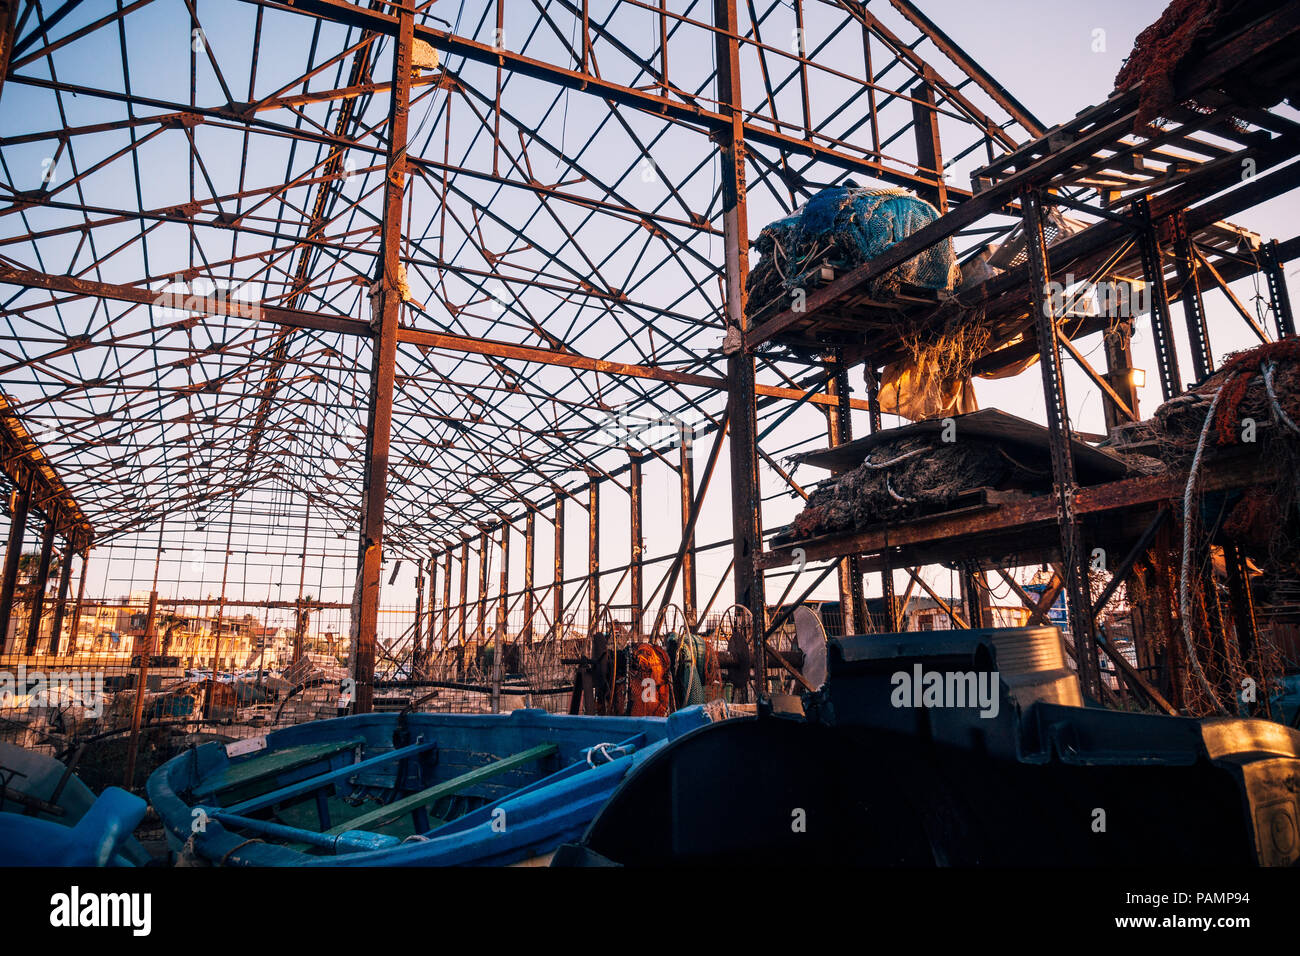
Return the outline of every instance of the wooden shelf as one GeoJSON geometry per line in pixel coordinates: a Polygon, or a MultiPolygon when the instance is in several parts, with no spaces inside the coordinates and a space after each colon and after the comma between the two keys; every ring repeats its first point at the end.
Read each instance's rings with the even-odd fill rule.
{"type": "MultiPolygon", "coordinates": [[[[943,513],[894,522],[858,532],[830,535],[786,543],[762,552],[755,561],[759,569],[779,568],[795,563],[792,551],[802,548],[807,562],[849,556],[862,556],[864,571],[971,559],[988,569],[1040,562],[1059,549],[1056,496],[1052,494],[1030,495],[1017,492],[989,492],[982,503],[943,513]]],[[[1183,494],[1183,480],[1162,476],[1142,476],[1082,487],[1076,493],[1075,508],[1093,545],[1122,550],[1138,536],[1162,503],[1178,501],[1183,494]]],[[[1256,456],[1241,455],[1213,463],[1197,483],[1201,492],[1244,488],[1280,477],[1262,473],[1256,456]]]]}

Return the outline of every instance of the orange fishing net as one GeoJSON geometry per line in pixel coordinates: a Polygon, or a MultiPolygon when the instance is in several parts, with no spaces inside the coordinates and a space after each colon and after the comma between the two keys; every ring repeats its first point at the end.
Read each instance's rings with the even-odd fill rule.
{"type": "Polygon", "coordinates": [[[1240,408],[1254,377],[1260,373],[1260,365],[1269,362],[1300,362],[1300,339],[1288,338],[1238,353],[1229,359],[1214,377],[1220,380],[1226,380],[1216,413],[1214,425],[1216,437],[1219,444],[1226,445],[1239,442],[1240,408]]]}
{"type": "Polygon", "coordinates": [[[1176,72],[1202,39],[1214,33],[1227,11],[1240,5],[1232,0],[1174,0],[1159,18],[1138,35],[1133,49],[1116,78],[1116,90],[1129,90],[1141,83],[1135,126],[1135,133],[1148,133],[1153,121],[1165,115],[1176,102],[1174,86],[1176,72]]]}
{"type": "Polygon", "coordinates": [[[667,716],[672,710],[673,691],[671,681],[671,662],[666,651],[657,645],[645,643],[629,645],[626,653],[627,673],[616,676],[609,713],[613,715],[646,716],[667,716]]]}

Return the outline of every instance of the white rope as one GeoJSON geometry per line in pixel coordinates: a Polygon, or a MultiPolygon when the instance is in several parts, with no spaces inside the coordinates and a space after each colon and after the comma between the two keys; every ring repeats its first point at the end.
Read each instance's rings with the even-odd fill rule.
{"type": "Polygon", "coordinates": [[[914,503],[918,499],[902,496],[895,492],[890,485],[888,477],[887,475],[885,484],[886,489],[893,499],[901,503],[914,503]]]}
{"type": "Polygon", "coordinates": [[[920,454],[930,449],[922,447],[905,453],[887,461],[878,463],[871,461],[869,457],[863,461],[863,465],[869,469],[876,470],[886,469],[900,462],[920,454]]]}
{"type": "Polygon", "coordinates": [[[601,742],[588,749],[586,755],[586,760],[590,768],[598,766],[594,759],[594,755],[598,754],[605,759],[601,763],[607,763],[626,755],[626,750],[611,742],[601,742]],[[611,749],[618,752],[611,754],[611,749]]]}
{"type": "Polygon", "coordinates": [[[1179,586],[1179,604],[1183,635],[1188,657],[1194,673],[1218,712],[1224,714],[1229,713],[1218,698],[1202,669],[1194,645],[1191,630],[1191,599],[1188,583],[1191,572],[1191,556],[1193,531],[1192,510],[1197,477],[1207,438],[1222,391],[1230,383],[1229,378],[1216,391],[1206,415],[1191,465],[1183,500],[1183,547],[1179,586]]]}
{"type": "Polygon", "coordinates": [[[1289,416],[1279,403],[1274,390],[1272,378],[1277,363],[1267,362],[1260,366],[1268,396],[1274,412],[1277,417],[1281,421],[1295,433],[1300,435],[1300,428],[1289,416]]]}

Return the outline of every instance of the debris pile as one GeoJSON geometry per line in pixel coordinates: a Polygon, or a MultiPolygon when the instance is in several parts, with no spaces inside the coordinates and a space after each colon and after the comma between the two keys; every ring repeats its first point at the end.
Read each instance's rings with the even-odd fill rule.
{"type": "MultiPolygon", "coordinates": [[[[848,180],[844,186],[831,186],[820,191],[795,213],[767,225],[752,244],[762,256],[747,277],[748,312],[753,316],[777,302],[789,303],[798,289],[806,293],[821,282],[820,273],[824,266],[846,271],[871,260],[901,240],[940,217],[934,206],[902,189],[865,189],[848,180]]],[[[961,282],[961,273],[950,241],[943,241],[873,280],[866,291],[873,299],[887,300],[896,294],[903,284],[950,292],[961,282]]]]}

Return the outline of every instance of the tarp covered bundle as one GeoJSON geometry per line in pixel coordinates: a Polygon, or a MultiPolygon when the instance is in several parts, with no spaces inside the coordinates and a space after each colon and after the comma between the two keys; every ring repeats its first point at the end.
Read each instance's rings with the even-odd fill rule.
{"type": "MultiPolygon", "coordinates": [[[[748,306],[752,316],[777,301],[788,303],[796,289],[811,290],[823,264],[845,270],[863,264],[940,217],[935,207],[902,189],[867,189],[850,183],[846,185],[828,187],[815,194],[800,210],[765,227],[751,245],[762,255],[747,277],[748,306]]],[[[951,242],[946,239],[874,280],[868,290],[872,298],[888,301],[904,283],[941,291],[953,291],[962,278],[951,242]]]]}
{"type": "Polygon", "coordinates": [[[888,521],[946,508],[963,492],[980,487],[1042,489],[1050,479],[1047,462],[1037,459],[1031,464],[1009,454],[996,441],[969,437],[960,442],[946,442],[937,434],[903,436],[880,445],[856,468],[820,484],[809,497],[804,509],[788,527],[775,534],[774,543],[779,544],[831,534],[864,530],[888,521]]]}

